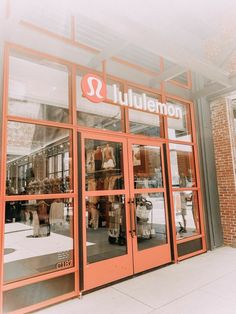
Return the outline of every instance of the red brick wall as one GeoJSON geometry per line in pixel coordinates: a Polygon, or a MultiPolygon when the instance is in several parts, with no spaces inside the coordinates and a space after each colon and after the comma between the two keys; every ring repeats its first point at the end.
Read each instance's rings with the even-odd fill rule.
{"type": "Polygon", "coordinates": [[[221,218],[224,236],[224,243],[227,245],[236,244],[236,188],[234,172],[234,164],[232,146],[232,129],[228,106],[225,99],[221,98],[211,104],[211,117],[213,134],[213,138],[216,162],[217,179],[221,214],[221,218]]]}

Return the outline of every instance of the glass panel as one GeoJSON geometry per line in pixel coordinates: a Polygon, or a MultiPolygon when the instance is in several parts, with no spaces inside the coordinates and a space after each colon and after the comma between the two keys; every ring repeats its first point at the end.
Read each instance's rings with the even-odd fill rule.
{"type": "MultiPolygon", "coordinates": [[[[160,123],[161,125],[161,120],[159,115],[131,109],[129,111],[129,123],[130,133],[137,134],[154,137],[158,137],[162,136],[161,134],[161,130],[160,123]]],[[[144,103],[143,97],[144,99],[145,97],[145,102],[148,106],[150,101],[151,106],[157,101],[161,98],[157,95],[152,94],[148,93],[147,92],[142,90],[134,89],[131,87],[133,97],[136,97],[137,102],[137,106],[139,106],[139,101],[140,99],[142,105],[141,108],[143,107],[144,103]],[[145,94],[145,96],[142,95],[145,94]]]]}
{"type": "Polygon", "coordinates": [[[138,245],[138,250],[142,250],[161,245],[167,243],[166,220],[165,214],[165,210],[164,193],[150,193],[148,194],[136,194],[135,198],[136,214],[136,229],[138,245]]]}
{"type": "Polygon", "coordinates": [[[14,122],[8,122],[7,155],[7,174],[6,191],[7,195],[20,194],[51,194],[68,192],[72,191],[72,179],[69,173],[62,178],[61,172],[56,167],[55,157],[65,152],[70,153],[69,137],[71,138],[69,130],[51,127],[47,127],[38,125],[14,122]],[[19,171],[23,165],[24,169],[23,179],[21,170],[19,171]]]}
{"type": "Polygon", "coordinates": [[[9,82],[9,98],[8,102],[9,106],[8,111],[9,115],[13,115],[35,119],[39,119],[69,123],[68,80],[68,69],[64,66],[49,62],[45,60],[41,60],[25,59],[13,56],[10,57],[9,82]]]}
{"type": "Polygon", "coordinates": [[[177,239],[188,237],[195,235],[200,233],[199,217],[198,208],[198,203],[197,192],[190,191],[186,191],[184,192],[175,192],[173,193],[174,203],[175,217],[176,217],[175,221],[176,225],[177,239]]]}
{"type": "Polygon", "coordinates": [[[108,196],[92,196],[86,197],[86,217],[87,239],[87,262],[91,263],[115,257],[127,254],[126,233],[125,201],[124,195],[112,195],[108,196]]]}
{"type": "MultiPolygon", "coordinates": [[[[82,95],[81,87],[81,77],[77,75],[77,123],[80,125],[92,128],[96,128],[100,129],[116,131],[122,131],[121,114],[121,110],[120,106],[104,103],[103,102],[96,104],[91,102],[82,95]]],[[[108,98],[111,93],[112,88],[109,84],[107,86],[108,98]]]]}
{"type": "Polygon", "coordinates": [[[71,199],[48,199],[46,200],[12,201],[6,203],[5,214],[4,256],[4,282],[13,281],[65,268],[72,267],[74,263],[73,258],[73,204],[71,199]]]}
{"type": "Polygon", "coordinates": [[[130,109],[129,112],[129,123],[130,133],[135,134],[139,134],[152,137],[160,137],[161,135],[160,121],[160,117],[158,115],[130,109]]]}
{"type": "Polygon", "coordinates": [[[11,290],[4,292],[3,297],[3,308],[4,313],[7,313],[19,310],[23,308],[57,297],[70,292],[74,292],[74,285],[75,281],[74,278],[74,274],[71,274],[51,279],[28,285],[11,290]]]}
{"type": "Polygon", "coordinates": [[[167,119],[168,123],[168,138],[177,140],[191,142],[192,138],[191,136],[190,119],[190,115],[189,110],[187,106],[176,101],[168,99],[168,100],[167,104],[171,105],[171,104],[175,106],[176,110],[181,110],[182,114],[182,118],[169,118],[167,119]]]}
{"type": "Polygon", "coordinates": [[[183,145],[175,144],[170,144],[170,154],[171,162],[172,182],[172,186],[181,187],[192,187],[196,186],[195,170],[194,163],[194,158],[192,146],[183,145]]]}
{"type": "Polygon", "coordinates": [[[160,147],[143,145],[136,144],[132,146],[133,167],[134,177],[134,188],[138,189],[145,188],[159,188],[163,186],[163,182],[161,162],[161,151],[160,147]]]}
{"type": "Polygon", "coordinates": [[[124,182],[123,159],[123,154],[122,143],[106,141],[99,140],[85,139],[85,150],[86,172],[86,191],[103,190],[115,190],[124,188],[124,182]]]}

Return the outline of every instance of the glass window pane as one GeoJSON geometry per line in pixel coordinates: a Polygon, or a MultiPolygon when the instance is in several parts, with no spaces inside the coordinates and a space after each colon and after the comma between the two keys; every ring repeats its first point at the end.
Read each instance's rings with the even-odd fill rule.
{"type": "Polygon", "coordinates": [[[109,196],[90,196],[86,198],[86,217],[87,239],[87,263],[91,263],[115,257],[127,254],[126,231],[125,203],[125,199],[124,195],[111,195],[109,196]]]}
{"type": "Polygon", "coordinates": [[[183,145],[177,144],[170,144],[170,150],[171,166],[172,182],[172,186],[181,187],[188,187],[188,188],[197,186],[196,185],[195,169],[194,164],[194,158],[192,146],[183,145]]]}
{"type": "Polygon", "coordinates": [[[177,239],[179,239],[196,235],[200,233],[199,215],[198,210],[198,201],[197,192],[189,191],[185,191],[183,192],[174,192],[173,195],[174,202],[175,218],[176,227],[177,239]]]}
{"type": "Polygon", "coordinates": [[[168,127],[168,138],[177,140],[191,142],[192,140],[191,134],[190,119],[190,115],[189,110],[187,106],[176,101],[168,99],[167,104],[174,104],[177,109],[179,108],[182,112],[182,118],[169,118],[167,119],[168,127]]]}
{"type": "Polygon", "coordinates": [[[135,198],[136,214],[136,230],[138,245],[138,250],[142,250],[147,249],[167,243],[166,223],[165,210],[164,193],[150,193],[148,194],[136,194],[135,198]]]}
{"type": "MultiPolygon", "coordinates": [[[[154,137],[160,137],[162,136],[161,131],[161,119],[159,115],[146,112],[130,109],[129,112],[129,123],[130,133],[137,134],[154,137]]],[[[139,105],[139,101],[140,97],[143,101],[143,94],[145,93],[145,97],[147,105],[148,104],[149,100],[152,104],[158,100],[160,101],[160,96],[151,94],[146,92],[146,91],[135,89],[131,88],[133,97],[136,97],[137,101],[137,105],[139,105]]]]}
{"type": "Polygon", "coordinates": [[[69,130],[24,123],[12,122],[8,122],[7,155],[7,167],[9,172],[6,184],[6,191],[7,195],[20,194],[45,194],[70,192],[72,189],[72,178],[68,175],[63,179],[58,177],[55,168],[54,158],[63,151],[70,153],[69,148],[69,138],[71,138],[69,130]],[[25,165],[25,180],[19,180],[17,168],[22,165],[25,165]]]}
{"type": "MultiPolygon", "coordinates": [[[[92,128],[96,128],[100,129],[116,131],[122,131],[121,114],[121,110],[120,106],[104,103],[102,102],[97,104],[91,102],[82,95],[81,87],[81,77],[77,75],[77,86],[76,84],[77,92],[77,120],[78,124],[84,126],[92,128]]],[[[108,98],[111,92],[111,86],[107,84],[108,98]]]]}
{"type": "Polygon", "coordinates": [[[123,148],[122,143],[98,140],[85,139],[85,151],[86,173],[86,191],[105,190],[116,190],[124,188],[124,182],[123,159],[123,148]]]}
{"type": "Polygon", "coordinates": [[[5,215],[4,255],[4,282],[13,281],[37,275],[47,272],[55,271],[60,269],[72,267],[74,263],[73,258],[73,204],[71,199],[49,199],[45,200],[15,201],[6,202],[5,215]]]}
{"type": "Polygon", "coordinates": [[[130,109],[129,112],[129,127],[130,133],[134,134],[138,134],[146,136],[155,137],[161,137],[160,118],[158,115],[130,109]]]}
{"type": "Polygon", "coordinates": [[[3,308],[4,313],[8,313],[13,312],[17,313],[17,309],[20,312],[22,308],[30,306],[62,295],[74,291],[75,281],[74,274],[67,275],[39,282],[28,285],[11,290],[7,291],[3,293],[3,308]]]}
{"type": "Polygon", "coordinates": [[[9,77],[9,94],[8,105],[9,103],[8,113],[11,115],[35,119],[39,119],[69,123],[68,80],[68,69],[64,66],[49,62],[45,60],[41,60],[21,58],[17,56],[10,56],[9,77]]]}
{"type": "Polygon", "coordinates": [[[138,189],[149,188],[159,188],[163,186],[162,170],[161,163],[161,151],[160,147],[135,144],[132,147],[133,166],[134,184],[134,188],[138,189]]]}

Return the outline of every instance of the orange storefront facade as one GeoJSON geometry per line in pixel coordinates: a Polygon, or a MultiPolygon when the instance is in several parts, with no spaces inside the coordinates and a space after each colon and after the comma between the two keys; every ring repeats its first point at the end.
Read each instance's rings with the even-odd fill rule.
{"type": "MultiPolygon", "coordinates": [[[[167,92],[163,82],[158,88],[152,88],[112,73],[106,61],[102,61],[100,71],[72,61],[49,53],[42,48],[33,49],[13,41],[4,43],[4,69],[2,113],[1,174],[1,255],[1,303],[4,313],[26,313],[72,297],[121,279],[164,265],[180,261],[206,251],[206,247],[195,122],[193,104],[188,100],[167,92]],[[94,76],[97,80],[83,81],[94,76]],[[91,95],[99,98],[95,103],[91,95]],[[104,84],[105,91],[98,88],[104,84]],[[82,87],[87,83],[87,90],[82,87]]],[[[59,41],[69,47],[77,47],[87,53],[96,53],[95,49],[76,41],[75,20],[72,16],[70,37],[66,38],[22,20],[20,25],[36,35],[59,41]]],[[[127,66],[127,71],[135,69],[144,73],[150,71],[116,57],[117,66],[127,66]]],[[[187,72],[185,84],[174,81],[170,83],[184,89],[191,88],[191,75],[187,72]]],[[[160,72],[165,69],[165,64],[160,57],[160,72]]]]}

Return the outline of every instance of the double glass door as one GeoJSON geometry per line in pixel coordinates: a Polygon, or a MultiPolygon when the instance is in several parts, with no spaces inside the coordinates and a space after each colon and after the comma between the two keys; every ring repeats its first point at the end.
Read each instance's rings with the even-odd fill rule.
{"type": "Polygon", "coordinates": [[[165,183],[163,152],[162,145],[155,141],[136,140],[91,133],[82,133],[80,141],[81,147],[81,174],[82,178],[80,195],[82,199],[83,215],[82,223],[83,255],[83,276],[84,290],[88,290],[151,268],[162,265],[171,261],[170,245],[165,183]]]}

